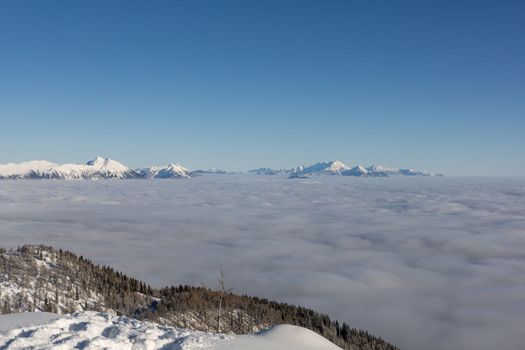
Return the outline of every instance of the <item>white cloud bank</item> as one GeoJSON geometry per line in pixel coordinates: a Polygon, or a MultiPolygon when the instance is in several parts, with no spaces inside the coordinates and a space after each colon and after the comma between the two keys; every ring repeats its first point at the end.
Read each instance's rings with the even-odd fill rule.
{"type": "Polygon", "coordinates": [[[356,178],[322,177],[303,180],[231,175],[202,177],[184,181],[0,181],[0,246],[14,246],[26,243],[43,243],[71,250],[145,280],[157,286],[182,283],[214,285],[220,268],[224,269],[228,286],[234,287],[236,292],[262,296],[308,306],[381,336],[407,350],[516,350],[522,348],[525,336],[525,179],[383,178],[356,178]]]}

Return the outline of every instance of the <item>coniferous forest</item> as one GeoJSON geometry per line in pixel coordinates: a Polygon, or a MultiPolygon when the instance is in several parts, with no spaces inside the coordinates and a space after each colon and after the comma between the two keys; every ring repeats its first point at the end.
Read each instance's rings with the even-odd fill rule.
{"type": "Polygon", "coordinates": [[[345,349],[358,350],[362,349],[393,350],[398,348],[365,331],[353,328],[347,323],[333,320],[328,316],[306,308],[255,297],[234,294],[226,288],[222,274],[218,288],[182,285],[166,287],[158,289],[106,266],[96,265],[88,259],[70,252],[39,245],[27,245],[14,250],[0,249],[0,313],[8,313],[30,311],[47,311],[61,314],[82,311],[105,311],[171,326],[203,331],[240,334],[256,332],[276,324],[291,324],[311,329],[345,349]]]}

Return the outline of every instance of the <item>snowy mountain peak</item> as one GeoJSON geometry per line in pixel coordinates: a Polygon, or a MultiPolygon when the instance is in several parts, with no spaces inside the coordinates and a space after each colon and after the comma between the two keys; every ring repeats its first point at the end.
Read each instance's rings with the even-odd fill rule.
{"type": "Polygon", "coordinates": [[[329,169],[330,171],[335,172],[340,172],[345,170],[349,168],[349,167],[340,161],[334,160],[336,161],[332,161],[330,166],[329,169]]]}
{"type": "Polygon", "coordinates": [[[336,175],[340,175],[342,171],[349,169],[349,167],[340,161],[334,160],[332,161],[325,161],[316,163],[307,167],[301,166],[303,167],[295,167],[296,171],[295,173],[303,175],[310,174],[323,174],[336,175]]]}
{"type": "Polygon", "coordinates": [[[126,171],[130,169],[118,161],[116,161],[111,159],[98,156],[93,160],[89,161],[86,164],[93,167],[93,168],[100,169],[106,169],[116,171],[126,171]]]}
{"type": "Polygon", "coordinates": [[[170,163],[165,166],[153,166],[149,168],[139,169],[138,172],[147,178],[156,179],[181,178],[191,178],[193,174],[190,170],[176,163],[170,163]]]}
{"type": "Polygon", "coordinates": [[[98,156],[93,160],[89,161],[85,164],[92,166],[102,167],[103,165],[108,163],[110,160],[109,158],[105,158],[100,156],[98,156]]]}
{"type": "Polygon", "coordinates": [[[369,172],[363,167],[359,165],[355,166],[350,169],[346,170],[342,172],[342,175],[347,176],[368,176],[369,174],[369,172]]]}
{"type": "Polygon", "coordinates": [[[351,170],[357,171],[357,172],[366,174],[367,173],[369,172],[363,167],[364,166],[358,165],[350,169],[351,170]]]}

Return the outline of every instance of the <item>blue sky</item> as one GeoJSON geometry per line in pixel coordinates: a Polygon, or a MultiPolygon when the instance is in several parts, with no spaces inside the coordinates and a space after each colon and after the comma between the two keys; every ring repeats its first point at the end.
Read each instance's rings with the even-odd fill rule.
{"type": "Polygon", "coordinates": [[[521,1],[197,1],[0,1],[0,163],[37,159],[65,162],[84,162],[98,155],[112,157],[132,167],[177,162],[192,168],[218,167],[240,171],[259,166],[288,167],[328,159],[368,165],[373,163],[426,169],[457,175],[525,175],[525,14],[525,4],[521,1]]]}

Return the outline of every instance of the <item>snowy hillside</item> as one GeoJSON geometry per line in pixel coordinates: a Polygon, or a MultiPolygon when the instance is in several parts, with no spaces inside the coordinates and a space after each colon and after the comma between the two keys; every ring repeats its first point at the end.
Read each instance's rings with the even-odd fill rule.
{"type": "Polygon", "coordinates": [[[221,350],[333,350],[341,349],[322,337],[311,331],[304,328],[288,325],[279,325],[259,333],[240,336],[206,333],[168,327],[125,317],[119,317],[106,313],[85,312],[59,317],[53,314],[29,313],[0,316],[0,324],[4,324],[4,330],[0,329],[0,349],[85,349],[127,349],[144,350],[148,349],[221,350]]]}
{"type": "MultiPolygon", "coordinates": [[[[254,297],[242,296],[205,288],[179,285],[155,289],[140,281],[107,267],[95,265],[88,260],[68,252],[43,246],[24,246],[17,250],[0,250],[0,314],[42,311],[59,314],[67,314],[90,311],[122,315],[139,319],[146,319],[159,325],[181,328],[194,331],[225,333],[230,335],[253,333],[281,324],[291,324],[307,328],[346,349],[359,350],[396,350],[396,347],[364,331],[352,328],[348,324],[333,321],[327,316],[305,308],[254,297]]],[[[15,316],[10,316],[9,325],[21,321],[15,316]]],[[[126,320],[127,324],[141,324],[126,320]]],[[[237,341],[242,343],[244,338],[239,337],[237,341]]],[[[16,339],[13,344],[24,341],[16,339]]],[[[8,323],[5,317],[1,323],[8,323]]]]}

